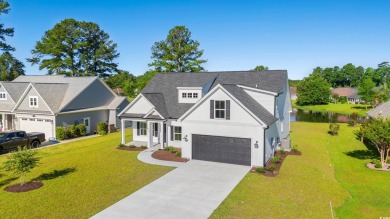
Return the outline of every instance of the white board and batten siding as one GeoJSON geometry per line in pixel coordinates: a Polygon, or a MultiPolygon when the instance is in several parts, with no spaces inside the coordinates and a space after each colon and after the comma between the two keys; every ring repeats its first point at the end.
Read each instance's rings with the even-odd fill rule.
{"type": "MultiPolygon", "coordinates": [[[[263,166],[263,140],[264,130],[258,121],[257,121],[227,94],[222,89],[217,89],[213,94],[206,99],[186,117],[182,120],[182,137],[187,137],[188,141],[183,140],[181,141],[182,151],[182,156],[188,158],[192,158],[192,134],[219,136],[226,137],[247,138],[251,140],[251,166],[263,166]],[[222,119],[210,119],[210,100],[230,100],[230,120],[222,119]],[[258,148],[254,148],[256,141],[259,146],[258,148]]],[[[178,122],[177,125],[181,125],[178,122]]]]}

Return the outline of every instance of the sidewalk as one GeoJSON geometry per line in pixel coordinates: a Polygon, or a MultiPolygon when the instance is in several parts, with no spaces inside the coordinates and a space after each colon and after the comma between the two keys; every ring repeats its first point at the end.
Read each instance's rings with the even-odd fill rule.
{"type": "Polygon", "coordinates": [[[185,165],[186,163],[159,160],[152,157],[152,155],[155,151],[159,150],[160,146],[161,145],[157,145],[152,148],[148,149],[147,149],[139,153],[137,157],[139,160],[145,163],[159,165],[163,166],[178,167],[185,165]]]}

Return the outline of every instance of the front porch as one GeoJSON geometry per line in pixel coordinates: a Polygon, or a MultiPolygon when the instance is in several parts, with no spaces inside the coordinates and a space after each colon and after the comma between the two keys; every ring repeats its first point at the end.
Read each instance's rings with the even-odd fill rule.
{"type": "Polygon", "coordinates": [[[17,129],[16,128],[16,121],[15,116],[14,114],[2,113],[1,114],[2,119],[1,117],[0,131],[13,130],[17,129]]]}
{"type": "Polygon", "coordinates": [[[121,143],[125,145],[146,146],[149,148],[152,148],[158,146],[162,150],[166,145],[166,124],[164,120],[150,119],[131,118],[125,117],[121,117],[121,135],[122,133],[121,143]],[[125,122],[132,122],[133,138],[131,142],[126,142],[125,137],[125,122]]]}

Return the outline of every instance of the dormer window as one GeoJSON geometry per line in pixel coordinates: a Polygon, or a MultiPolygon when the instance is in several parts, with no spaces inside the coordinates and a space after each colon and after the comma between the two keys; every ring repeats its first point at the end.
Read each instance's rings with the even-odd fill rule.
{"type": "Polygon", "coordinates": [[[182,93],[182,98],[187,98],[187,93],[182,93]]]}
{"type": "Polygon", "coordinates": [[[4,92],[0,92],[0,100],[7,100],[7,94],[4,92]]]}
{"type": "Polygon", "coordinates": [[[30,108],[34,108],[38,107],[38,97],[36,96],[29,96],[29,106],[30,108]]]}
{"type": "Polygon", "coordinates": [[[188,94],[188,98],[192,98],[192,93],[188,93],[187,96],[188,94]]]}
{"type": "Polygon", "coordinates": [[[195,103],[200,99],[202,98],[202,87],[178,87],[178,102],[181,103],[195,103]]]}
{"type": "Polygon", "coordinates": [[[193,98],[198,98],[198,93],[193,93],[193,98]]]}

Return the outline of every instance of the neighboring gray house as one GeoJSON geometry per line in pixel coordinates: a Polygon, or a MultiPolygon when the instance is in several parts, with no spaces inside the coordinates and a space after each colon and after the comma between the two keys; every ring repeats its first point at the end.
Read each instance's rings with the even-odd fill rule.
{"type": "Polygon", "coordinates": [[[390,101],[383,103],[380,105],[374,108],[367,112],[368,116],[372,118],[374,118],[381,117],[386,119],[390,119],[390,101]]]}
{"type": "Polygon", "coordinates": [[[120,97],[113,92],[104,82],[97,77],[67,77],[62,75],[60,76],[20,76],[11,82],[0,82],[0,114],[2,114],[2,125],[4,130],[23,130],[27,132],[44,132],[47,139],[56,137],[55,126],[66,126],[82,123],[86,125],[88,134],[96,131],[98,122],[104,121],[114,125],[120,129],[120,122],[116,115],[130,102],[124,97],[120,97]]]}
{"type": "MultiPolygon", "coordinates": [[[[291,103],[288,82],[287,71],[249,71],[247,72],[218,72],[157,74],[135,99],[119,114],[123,127],[126,121],[131,121],[133,129],[133,144],[141,142],[149,147],[160,144],[161,149],[167,146],[181,147],[184,158],[257,166],[264,166],[267,161],[273,157],[273,153],[279,145],[289,150],[290,146],[289,140],[291,103]]],[[[122,143],[125,143],[124,130],[122,127],[122,143]]]]}

